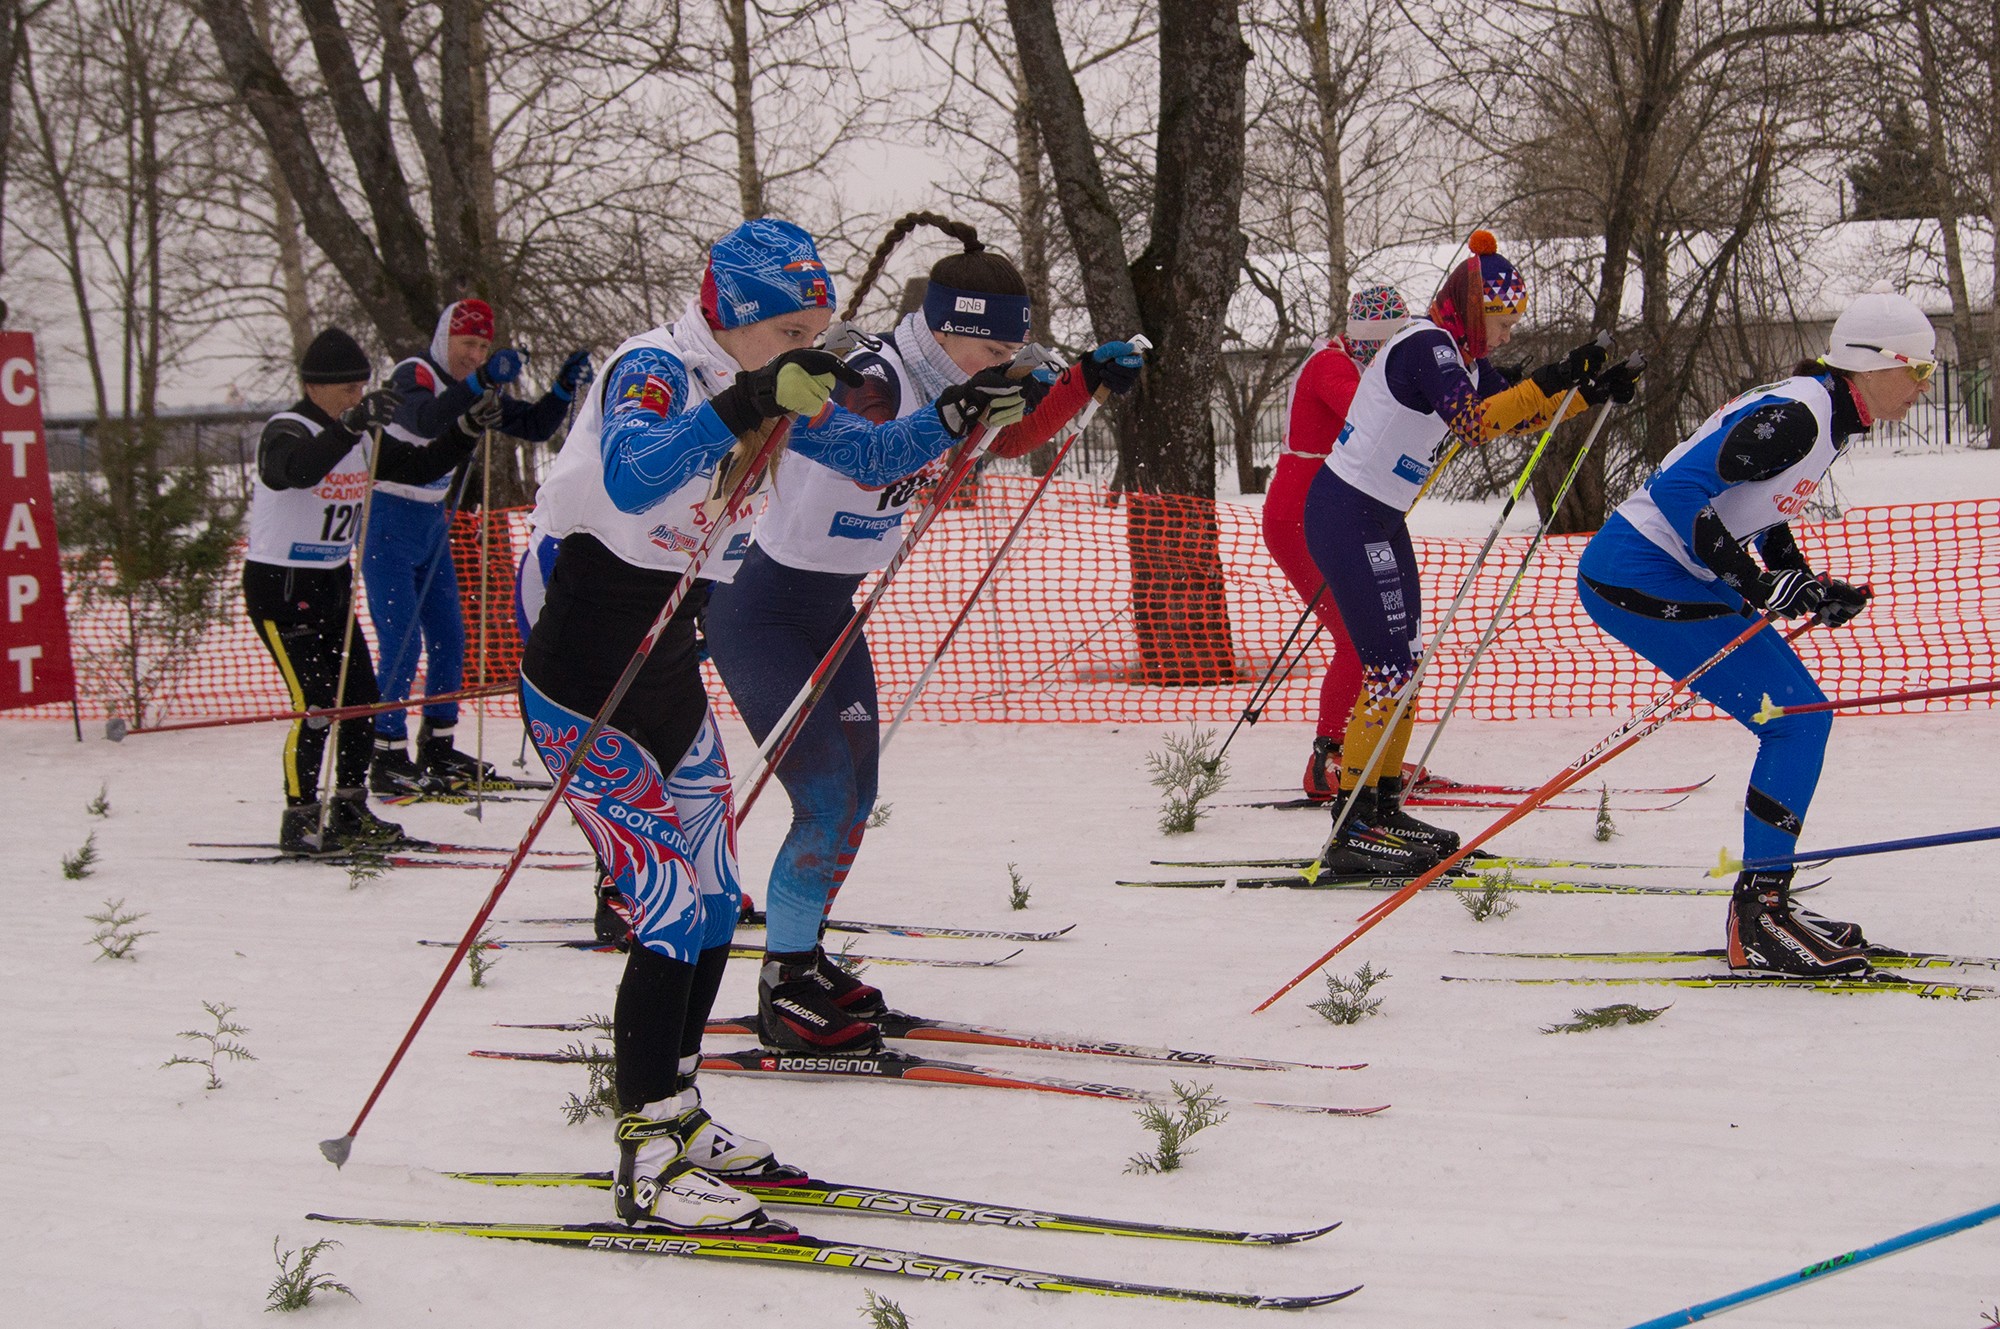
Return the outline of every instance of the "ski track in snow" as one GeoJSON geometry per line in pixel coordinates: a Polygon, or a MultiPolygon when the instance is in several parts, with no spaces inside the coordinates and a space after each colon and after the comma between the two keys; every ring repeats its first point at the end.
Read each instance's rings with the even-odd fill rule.
{"type": "MultiPolygon", "coordinates": [[[[969,1089],[704,1077],[709,1107],[825,1178],[1117,1217],[1263,1229],[1345,1221],[1332,1235],[1296,1248],[1236,1249],[796,1214],[815,1235],[1074,1273],[1282,1294],[1366,1288],[1313,1316],[1356,1329],[1631,1324],[1992,1201],[2000,1163],[2000,1003],[1932,1003],[1901,996],[1441,984],[1439,974],[1586,972],[1589,966],[1455,957],[1453,950],[1668,948],[1719,944],[1723,900],[1526,895],[1506,920],[1477,924],[1446,895],[1421,895],[1334,963],[1389,969],[1381,1016],[1337,1029],[1308,1011],[1318,979],[1259,1017],[1253,1005],[1346,932],[1376,895],[1146,891],[1112,886],[1156,856],[1309,853],[1325,826],[1297,813],[1219,809],[1191,837],[1162,838],[1144,764],[1163,727],[910,725],[883,774],[891,821],[872,833],[839,905],[843,916],[1002,927],[1080,925],[993,971],[873,970],[896,1006],[948,1018],[1283,1059],[1373,1063],[1360,1073],[1217,1071],[937,1044],[929,1054],[1074,1078],[1156,1086],[1189,1079],[1231,1096],[1394,1106],[1373,1120],[1325,1119],[1243,1110],[1199,1137],[1186,1170],[1166,1177],[1124,1174],[1126,1158],[1152,1144],[1128,1105],[969,1089]],[[1572,1009],[1628,1001],[1673,1009],[1647,1026],[1545,1037],[1572,1009]],[[1028,911],[1007,909],[1009,861],[1033,888],[1028,911]]],[[[633,1316],[743,1326],[858,1324],[868,1288],[899,1302],[915,1326],[1237,1324],[1248,1311],[575,1253],[436,1235],[323,1228],[304,1213],[590,1222],[610,1218],[602,1192],[480,1189],[428,1170],[608,1168],[608,1125],[565,1126],[557,1110],[580,1070],[468,1059],[473,1046],[557,1047],[573,1036],[493,1030],[492,1022],[572,1019],[610,1009],[619,962],[599,955],[504,952],[481,991],[456,979],[363,1130],[343,1172],[322,1161],[315,1142],[345,1130],[434,978],[441,958],[415,939],[459,934],[493,881],[486,873],[397,871],[352,891],[340,868],[202,865],[187,840],[265,839],[276,831],[279,729],[269,726],[76,744],[66,724],[5,722],[0,837],[7,850],[0,991],[16,1050],[0,1091],[1,1193],[15,1219],[0,1237],[0,1283],[11,1324],[188,1328],[263,1325],[273,1236],[287,1249],[335,1236],[321,1266],[357,1291],[315,1304],[313,1324],[537,1326],[633,1316]],[[202,1000],[231,1002],[257,1060],[223,1065],[224,1089],[206,1093],[198,1069],[159,1067],[206,1023],[202,1000]],[[87,915],[109,897],[145,913],[136,961],[94,960],[87,915]],[[58,860],[96,831],[100,866],[88,881],[65,881],[58,860]],[[101,783],[112,815],[85,814],[101,783]]],[[[1983,711],[1838,720],[1804,843],[1831,845],[2000,822],[1991,762],[2000,716],[1983,711]]],[[[1719,777],[1669,813],[1622,813],[1611,845],[1593,840],[1594,812],[1539,813],[1497,841],[1520,852],[1687,862],[1735,849],[1752,737],[1726,722],[1674,725],[1613,765],[1608,779],[1657,783],[1719,777]]],[[[2000,1228],[1987,1226],[1758,1304],[1729,1321],[1744,1326],[1975,1325],[2000,1298],[2000,1228]]],[[[1812,905],[1901,947],[2000,954],[2000,893],[1988,845],[1838,862],[1812,905]]],[[[1617,723],[1606,719],[1455,724],[1437,759],[1453,777],[1538,784],[1617,723]]],[[[416,836],[511,845],[535,805],[391,810],[416,836]]],[[[1237,788],[1288,782],[1303,762],[1310,727],[1266,724],[1240,734],[1230,760],[1237,788]]],[[[500,918],[584,912],[582,880],[524,872],[498,907],[500,918]]],[[[744,877],[757,898],[784,824],[773,800],[743,830],[744,877]]],[[[1848,503],[1910,498],[1861,481],[1909,474],[1865,457],[1836,475],[1848,503]]],[[[1963,498],[2000,464],[1977,454],[1918,463],[1963,498]]],[[[975,955],[991,943],[880,938],[893,953],[975,955]]],[[[752,1007],[754,967],[735,964],[718,1012],[752,1007]]],[[[1470,833],[1496,814],[1445,810],[1435,820],[1470,833]]],[[[559,815],[540,843],[575,848],[582,839],[559,815]]]]}

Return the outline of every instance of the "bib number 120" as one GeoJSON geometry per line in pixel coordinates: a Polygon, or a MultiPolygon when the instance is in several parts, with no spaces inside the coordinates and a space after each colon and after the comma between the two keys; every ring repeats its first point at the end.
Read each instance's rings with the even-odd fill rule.
{"type": "Polygon", "coordinates": [[[352,538],[352,531],[358,508],[353,504],[326,504],[323,509],[322,542],[346,541],[352,538]]]}

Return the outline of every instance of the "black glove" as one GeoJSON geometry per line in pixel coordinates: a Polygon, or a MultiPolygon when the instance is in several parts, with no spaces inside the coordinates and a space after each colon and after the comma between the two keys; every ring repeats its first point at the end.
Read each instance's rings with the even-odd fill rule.
{"type": "Polygon", "coordinates": [[[1012,378],[1004,366],[980,371],[965,383],[948,388],[936,399],[935,407],[948,432],[962,439],[975,423],[984,424],[988,429],[999,430],[1018,422],[1027,413],[1023,380],[1012,378]]]}
{"type": "Polygon", "coordinates": [[[1761,572],[1744,590],[1745,597],[1752,605],[1787,619],[1817,614],[1827,597],[1827,588],[1808,570],[1796,569],[1761,572]]]}
{"type": "Polygon", "coordinates": [[[457,421],[458,428],[469,436],[476,438],[488,430],[498,428],[503,417],[502,398],[496,390],[476,398],[457,421]]]}
{"type": "Polygon", "coordinates": [[[1136,386],[1145,362],[1144,353],[1129,342],[1118,341],[1100,344],[1084,355],[1081,364],[1086,385],[1093,394],[1101,387],[1107,387],[1114,395],[1125,396],[1136,386]]]}
{"type": "Polygon", "coordinates": [[[1544,394],[1553,399],[1574,387],[1580,387],[1603,367],[1608,357],[1608,350],[1601,340],[1593,340],[1571,350],[1564,359],[1539,367],[1528,376],[1544,394]]]}
{"type": "Polygon", "coordinates": [[[795,413],[810,418],[826,405],[836,382],[853,388],[865,384],[865,378],[834,354],[818,349],[806,348],[784,352],[760,368],[739,373],[732,384],[709,402],[733,434],[744,438],[763,421],[795,413]]]}
{"type": "Polygon", "coordinates": [[[402,395],[392,387],[385,387],[366,394],[358,404],[342,413],[338,422],[349,432],[357,435],[390,423],[402,401],[402,395]]]}
{"type": "Polygon", "coordinates": [[[1596,375],[1580,387],[1580,394],[1590,406],[1601,406],[1608,400],[1621,405],[1630,404],[1636,397],[1636,382],[1644,367],[1643,358],[1636,354],[1596,375]]]}
{"type": "Polygon", "coordinates": [[[467,378],[467,382],[474,392],[483,395],[493,388],[514,382],[521,373],[525,358],[522,352],[512,348],[503,348],[493,352],[482,366],[467,378]]]}
{"type": "Polygon", "coordinates": [[[550,390],[564,401],[572,400],[579,389],[591,382],[593,375],[589,350],[580,349],[573,352],[563,363],[557,372],[550,390]]]}
{"type": "Polygon", "coordinates": [[[1850,622],[1866,608],[1872,598],[1872,589],[1866,585],[1859,586],[1822,574],[1818,580],[1824,591],[1824,600],[1815,613],[1815,621],[1823,626],[1840,627],[1850,622]]]}

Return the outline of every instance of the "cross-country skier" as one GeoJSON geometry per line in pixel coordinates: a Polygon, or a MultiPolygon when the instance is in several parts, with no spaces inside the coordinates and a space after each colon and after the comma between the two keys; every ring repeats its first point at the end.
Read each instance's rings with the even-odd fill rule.
{"type": "MultiPolygon", "coordinates": [[[[259,440],[243,584],[247,613],[282,674],[295,711],[335,705],[370,705],[379,699],[366,639],[357,627],[342,645],[352,591],[350,554],[368,497],[370,433],[389,423],[401,400],[393,387],[367,393],[372,370],[368,357],[348,333],[331,327],[312,340],[301,361],[302,398],[267,421],[259,440]]],[[[401,838],[401,828],[378,818],[366,807],[371,726],[357,719],[340,726],[332,805],[327,811],[325,845],[320,840],[319,776],[328,723],[295,721],[284,749],[286,806],[279,841],[284,852],[309,853],[361,843],[391,843],[401,838]]],[[[453,428],[430,446],[418,447],[381,432],[375,474],[382,480],[421,486],[451,472],[470,452],[477,435],[453,428]]]]}
{"type": "MultiPolygon", "coordinates": [[[[362,563],[370,613],[381,647],[377,688],[388,701],[408,698],[416,674],[420,647],[426,661],[426,690],[432,695],[458,691],[463,685],[465,630],[449,535],[456,502],[449,473],[426,484],[379,481],[362,563]]],[[[590,375],[588,351],[576,350],[564,361],[548,391],[532,404],[509,397],[501,390],[519,377],[523,358],[517,350],[493,348],[494,314],[485,300],[461,298],[440,314],[428,351],[398,363],[390,380],[404,400],[386,433],[418,446],[468,427],[475,436],[489,429],[533,443],[548,439],[564,419],[576,390],[590,375]]],[[[414,762],[409,754],[405,712],[399,708],[377,715],[370,784],[377,794],[417,793],[493,777],[493,771],[455,749],[453,739],[459,708],[455,701],[426,705],[414,762]]]]}
{"type": "MultiPolygon", "coordinates": [[[[1934,367],[1935,333],[1922,310],[1884,285],[1856,299],[1836,320],[1825,355],[1797,366],[1789,379],[1754,388],[1724,404],[1667,457],[1645,487],[1624,502],[1587,546],[1579,564],[1579,596],[1595,623],[1673,677],[1685,676],[1737,635],[1753,611],[1841,627],[1866,608],[1869,590],[1812,570],[1789,526],[1847,443],[1877,420],[1901,420],[1928,387],[1934,367]]],[[[1754,732],[1760,741],[1744,802],[1744,858],[1791,856],[1819,778],[1831,720],[1826,712],[1784,716],[1759,726],[1751,720],[1766,695],[1782,706],[1796,706],[1825,700],[1809,671],[1774,629],[1752,637],[1691,684],[1693,690],[1754,732]]],[[[1862,929],[1793,907],[1790,869],[1742,872],[1734,885],[1726,943],[1731,967],[1817,977],[1866,970],[1862,929]]]]}
{"type": "MultiPolygon", "coordinates": [[[[809,234],[787,221],[747,221],[713,245],[698,295],[678,320],[626,340],[589,393],[538,495],[536,527],[560,542],[545,598],[524,652],[523,719],[552,774],[582,760],[565,800],[614,880],[633,936],[614,1011],[614,1086],[619,1105],[615,1212],[629,1224],[755,1233],[781,1230],[728,1179],[798,1175],[777,1165],[768,1144],[729,1132],[704,1111],[695,1082],[703,1033],[726,963],[739,901],[728,766],[696,663],[692,600],[684,600],[589,752],[574,750],[715,524],[739,518],[719,507],[734,481],[718,481],[718,463],[777,421],[792,420],[785,447],[875,485],[915,472],[981,420],[1021,410],[1019,386],[993,375],[953,387],[931,409],[880,426],[829,403],[836,381],[860,382],[835,355],[811,347],[830,322],[836,294],[809,234]]],[[[749,536],[723,530],[699,573],[718,580],[731,576],[749,536]]]]}
{"type": "Polygon", "coordinates": [[[1330,456],[1311,482],[1304,519],[1307,544],[1363,666],[1364,688],[1345,731],[1334,817],[1352,804],[1325,856],[1325,868],[1338,873],[1410,874],[1423,871],[1459,844],[1456,834],[1414,819],[1402,810],[1402,766],[1413,716],[1407,706],[1393,733],[1386,728],[1422,651],[1420,583],[1405,516],[1450,445],[1478,446],[1502,434],[1535,427],[1551,416],[1569,387],[1583,388],[1571,412],[1609,395],[1590,378],[1603,364],[1606,352],[1593,341],[1510,385],[1485,357],[1508,342],[1527,305],[1527,285],[1489,232],[1478,230],[1467,241],[1472,254],[1448,275],[1424,317],[1412,317],[1366,367],[1330,456]]]}
{"type": "Polygon", "coordinates": [[[1391,285],[1370,285],[1354,293],[1350,300],[1344,334],[1321,343],[1301,366],[1292,385],[1284,444],[1270,480],[1261,514],[1264,541],[1295,591],[1312,609],[1335,651],[1321,682],[1316,734],[1303,776],[1304,796],[1315,801],[1331,800],[1337,790],[1342,738],[1362,685],[1362,667],[1307,545],[1303,525],[1307,493],[1343,426],[1361,374],[1388,339],[1400,332],[1409,319],[1402,295],[1391,285]]]}
{"type": "MultiPolygon", "coordinates": [[[[753,737],[764,743],[853,615],[855,592],[866,575],[884,567],[901,544],[906,511],[924,488],[942,475],[946,461],[885,479],[854,478],[794,450],[782,460],[768,504],[755,519],[753,543],[735,579],[714,588],[704,623],[712,656],[753,737]]],[[[830,1052],[880,1047],[879,1033],[868,1020],[887,1011],[881,992],[833,964],[821,945],[824,924],[859,849],[877,793],[878,696],[866,639],[855,642],[775,772],[792,802],[793,822],[775,861],[765,897],[768,948],[759,983],[759,1034],[767,1046],[830,1052]]],[[[983,246],[972,227],[926,212],[899,219],[879,246],[849,305],[850,318],[899,242],[920,224],[942,229],[965,247],[932,266],[922,308],[905,316],[885,338],[867,337],[847,362],[859,384],[836,389],[835,401],[876,422],[921,416],[980,375],[1002,373],[1029,339],[1030,307],[1026,283],[1011,261],[983,246]]],[[[993,455],[1019,456],[1047,442],[1088,403],[1098,386],[1129,392],[1141,373],[1142,355],[1127,342],[1097,346],[1055,380],[1020,424],[997,416],[993,455]]]]}

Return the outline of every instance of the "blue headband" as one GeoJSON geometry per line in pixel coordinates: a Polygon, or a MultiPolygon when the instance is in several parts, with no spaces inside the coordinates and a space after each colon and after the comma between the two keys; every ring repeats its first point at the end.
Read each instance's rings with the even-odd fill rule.
{"type": "Polygon", "coordinates": [[[954,334],[1004,342],[1025,342],[1029,337],[1031,303],[1029,297],[965,291],[930,282],[927,288],[923,308],[926,324],[933,332],[954,334]]]}

